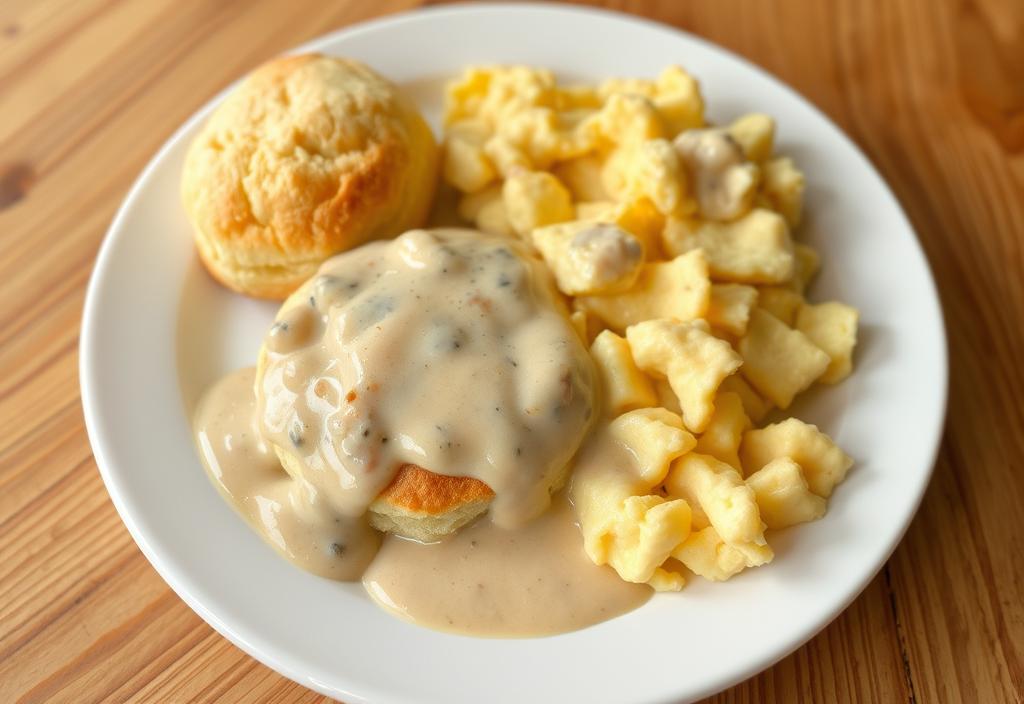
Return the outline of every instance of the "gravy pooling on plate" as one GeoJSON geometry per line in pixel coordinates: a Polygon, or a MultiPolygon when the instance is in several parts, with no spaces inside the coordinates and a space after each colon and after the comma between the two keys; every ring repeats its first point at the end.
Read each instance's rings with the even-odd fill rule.
{"type": "Polygon", "coordinates": [[[596,566],[584,551],[574,509],[563,491],[547,512],[519,529],[503,529],[486,520],[480,520],[442,541],[429,545],[386,535],[378,554],[362,578],[367,591],[382,607],[406,619],[431,628],[481,636],[526,637],[576,630],[634,610],[647,601],[653,592],[647,585],[625,582],[609,566],[596,566]]]}
{"type": "Polygon", "coordinates": [[[287,301],[267,336],[257,370],[239,371],[213,386],[201,402],[195,420],[196,438],[205,464],[223,495],[278,552],[304,569],[333,579],[358,580],[376,553],[380,538],[366,520],[370,505],[404,464],[416,464],[442,475],[475,477],[495,493],[488,519],[439,545],[427,546],[392,536],[372,579],[374,597],[409,617],[441,627],[449,616],[459,629],[483,633],[538,633],[577,628],[640,605],[651,590],[621,582],[610,569],[588,563],[567,504],[526,526],[546,511],[595,415],[594,369],[585,347],[559,307],[546,269],[516,242],[456,229],[410,232],[392,241],[373,243],[332,259],[287,301]],[[415,575],[427,591],[444,592],[452,581],[481,586],[455,602],[462,611],[440,618],[429,600],[411,600],[396,580],[402,573],[394,555],[420,563],[415,575]],[[592,606],[567,615],[547,598],[530,606],[512,596],[538,590],[543,572],[573,599],[597,599],[592,606]],[[492,574],[504,556],[515,555],[522,569],[503,569],[505,584],[498,590],[492,574]],[[532,554],[543,545],[553,545],[548,561],[532,554]],[[495,612],[498,622],[484,622],[470,614],[495,612]],[[458,576],[448,567],[462,562],[458,576]]]}
{"type": "Polygon", "coordinates": [[[261,435],[254,410],[254,368],[247,368],[228,375],[211,388],[200,402],[195,417],[195,435],[203,463],[220,492],[261,536],[282,555],[301,568],[325,577],[342,580],[357,579],[376,551],[380,538],[365,520],[344,518],[331,508],[312,484],[292,479],[283,469],[274,451],[261,435]]]}

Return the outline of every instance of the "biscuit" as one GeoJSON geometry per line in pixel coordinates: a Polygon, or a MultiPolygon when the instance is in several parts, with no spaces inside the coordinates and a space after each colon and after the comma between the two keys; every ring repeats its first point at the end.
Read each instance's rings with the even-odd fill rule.
{"type": "Polygon", "coordinates": [[[488,485],[472,477],[453,477],[436,474],[416,465],[408,464],[402,466],[389,486],[384,489],[370,506],[370,524],[379,531],[394,533],[426,542],[435,541],[458,530],[486,511],[494,497],[494,493],[488,485]]]}
{"type": "Polygon", "coordinates": [[[260,298],[283,299],[312,274],[326,257],[376,238],[393,236],[422,224],[433,198],[438,156],[433,133],[412,104],[391,83],[356,61],[313,54],[278,58],[256,69],[235,88],[214,112],[190,146],[182,175],[182,201],[193,228],[199,256],[215,279],[233,290],[260,298]]]}

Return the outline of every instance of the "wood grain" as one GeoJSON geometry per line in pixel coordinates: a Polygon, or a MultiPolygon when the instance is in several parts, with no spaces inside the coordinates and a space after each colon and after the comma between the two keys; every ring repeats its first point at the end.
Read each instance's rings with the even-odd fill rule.
{"type": "MultiPolygon", "coordinates": [[[[131,181],[167,136],[213,93],[266,58],[326,31],[369,17],[415,6],[414,0],[382,2],[127,0],[8,0],[0,6],[0,436],[0,702],[185,701],[310,702],[324,699],[266,669],[213,632],[166,587],[132,543],[103,490],[84,432],[77,378],[78,329],[85,285],[102,236],[131,181]]],[[[1024,5],[1017,0],[671,1],[639,0],[603,4],[668,22],[740,52],[787,81],[829,114],[862,146],[892,185],[919,233],[940,285],[949,330],[952,372],[949,421],[935,476],[917,520],[883,572],[845,613],[807,645],[762,674],[712,699],[716,702],[1021,702],[1024,694],[1024,384],[1019,352],[1024,343],[1024,5]]]]}

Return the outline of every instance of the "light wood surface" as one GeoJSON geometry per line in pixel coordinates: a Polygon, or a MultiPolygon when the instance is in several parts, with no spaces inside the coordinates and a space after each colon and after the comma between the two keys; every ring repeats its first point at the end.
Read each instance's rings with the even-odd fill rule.
{"type": "MultiPolygon", "coordinates": [[[[4,0],[0,13],[0,702],[185,701],[306,702],[324,699],[270,671],[218,636],[166,587],[132,542],[103,489],[84,431],[77,374],[77,343],[84,290],[98,246],[118,205],[141,168],[173,130],[216,91],[260,62],[311,37],[359,20],[416,6],[411,0],[200,2],[194,0],[4,0]]],[[[1024,6],[1019,0],[672,1],[649,0],[605,5],[669,22],[743,54],[787,81],[830,115],[862,146],[892,186],[917,229],[939,282],[950,333],[951,387],[949,420],[934,480],[908,535],[883,571],[847,611],[806,646],[758,676],[713,699],[720,702],[1021,702],[1024,690],[1024,384],[1020,349],[1024,348],[1024,6]]]]}

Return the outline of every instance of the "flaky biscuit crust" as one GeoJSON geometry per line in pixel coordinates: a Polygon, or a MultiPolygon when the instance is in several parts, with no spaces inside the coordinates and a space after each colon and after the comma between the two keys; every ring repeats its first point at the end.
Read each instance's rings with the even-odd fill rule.
{"type": "Polygon", "coordinates": [[[220,104],[189,148],[182,179],[182,200],[193,227],[200,257],[215,278],[236,291],[263,298],[283,299],[314,272],[325,258],[374,238],[392,236],[422,224],[429,209],[436,179],[437,149],[432,133],[413,105],[397,93],[395,86],[358,62],[318,54],[278,58],[256,69],[220,104]]]}
{"type": "Polygon", "coordinates": [[[466,504],[478,502],[488,502],[494,498],[494,493],[487,484],[471,477],[454,477],[436,474],[414,464],[406,464],[401,467],[393,480],[378,496],[378,501],[383,501],[395,509],[400,509],[415,514],[435,515],[462,508],[466,504]]]}

